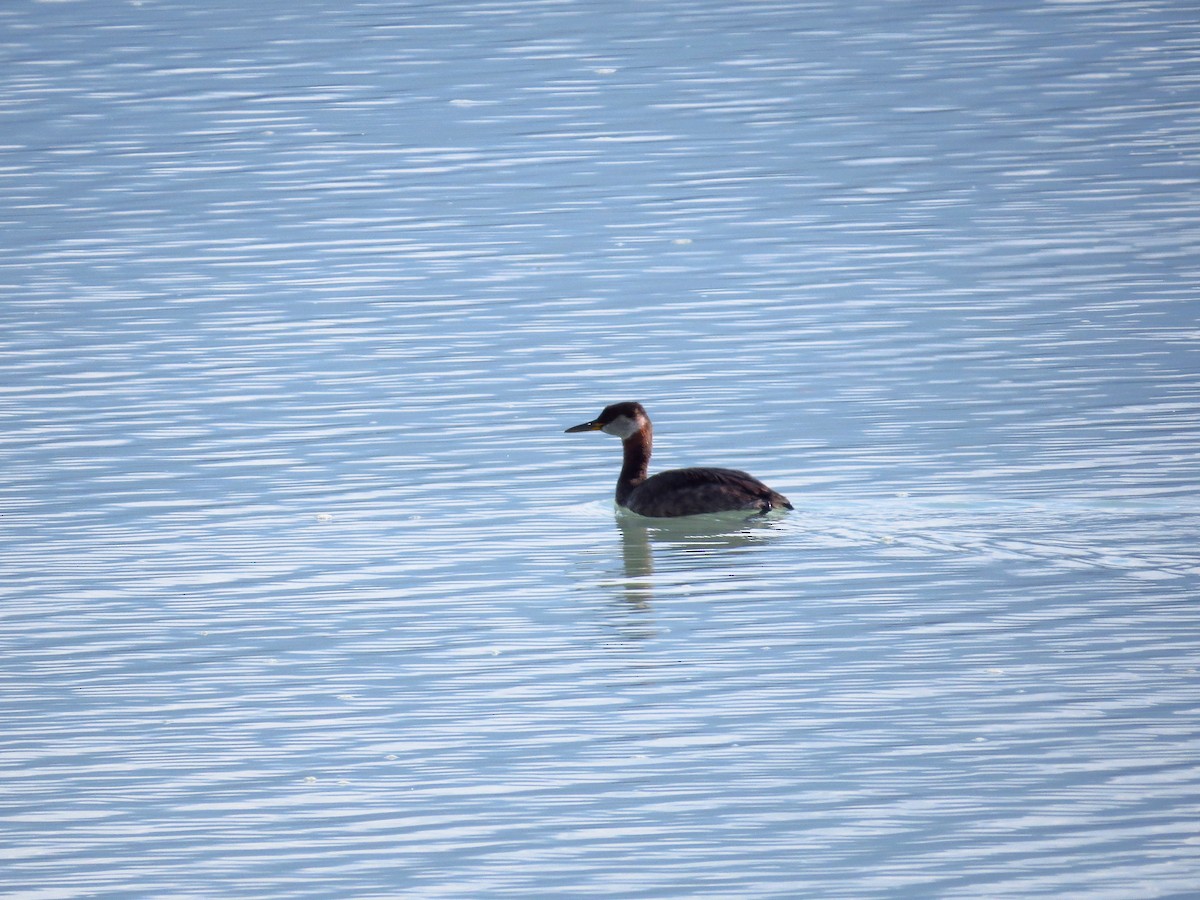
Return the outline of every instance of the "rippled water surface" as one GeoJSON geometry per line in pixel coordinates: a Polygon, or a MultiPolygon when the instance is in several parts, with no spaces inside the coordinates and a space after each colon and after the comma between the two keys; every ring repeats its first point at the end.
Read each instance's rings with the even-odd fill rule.
{"type": "Polygon", "coordinates": [[[0,10],[0,882],[9,897],[1184,897],[1200,882],[1200,455],[1200,23],[1192,2],[886,2],[424,3],[8,2],[0,10]],[[640,399],[656,421],[656,467],[703,463],[747,468],[792,499],[797,510],[774,520],[655,521],[616,515],[611,500],[620,446],[606,435],[561,433],[620,399],[640,399]]]}

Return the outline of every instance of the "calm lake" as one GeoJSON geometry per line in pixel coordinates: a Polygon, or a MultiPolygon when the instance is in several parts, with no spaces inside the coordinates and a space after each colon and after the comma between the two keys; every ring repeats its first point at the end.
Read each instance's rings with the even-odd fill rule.
{"type": "Polygon", "coordinates": [[[610,4],[570,0],[249,4],[217,0],[9,1],[0,10],[0,896],[18,898],[817,898],[1188,897],[1200,882],[1200,23],[1193,0],[938,2],[931,0],[679,0],[610,4]],[[745,468],[792,499],[784,517],[653,520],[617,513],[612,500],[621,444],[607,435],[562,433],[624,399],[643,402],[656,424],[654,470],[700,464],[745,468]]]}

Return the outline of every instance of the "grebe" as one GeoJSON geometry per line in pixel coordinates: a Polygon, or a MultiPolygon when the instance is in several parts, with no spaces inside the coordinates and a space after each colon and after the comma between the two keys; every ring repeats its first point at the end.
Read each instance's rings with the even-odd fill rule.
{"type": "Polygon", "coordinates": [[[623,465],[616,485],[616,504],[641,515],[651,517],[671,517],[728,511],[751,510],[766,513],[775,508],[792,509],[792,504],[783,496],[743,471],[721,468],[703,467],[669,470],[647,478],[647,469],[652,447],[652,424],[643,407],[634,401],[608,405],[596,419],[567,429],[565,433],[600,431],[620,437],[623,442],[623,465]]]}

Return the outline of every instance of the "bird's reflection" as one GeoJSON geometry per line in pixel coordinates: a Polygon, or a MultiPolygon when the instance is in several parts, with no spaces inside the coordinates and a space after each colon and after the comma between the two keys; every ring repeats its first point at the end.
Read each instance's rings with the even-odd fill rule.
{"type": "Polygon", "coordinates": [[[617,513],[616,524],[621,537],[624,569],[624,601],[636,608],[646,608],[654,598],[655,553],[674,557],[671,569],[724,565],[728,563],[728,552],[767,542],[776,532],[773,528],[774,516],[750,516],[739,512],[711,515],[664,519],[653,519],[631,514],[617,513]]]}

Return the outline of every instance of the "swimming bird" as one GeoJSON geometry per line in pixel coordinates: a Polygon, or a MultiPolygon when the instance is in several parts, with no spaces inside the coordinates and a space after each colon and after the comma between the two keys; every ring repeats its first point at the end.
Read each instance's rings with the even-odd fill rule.
{"type": "Polygon", "coordinates": [[[638,402],[623,402],[607,406],[596,419],[567,429],[565,433],[600,431],[620,437],[623,442],[623,464],[616,486],[616,504],[641,515],[651,517],[672,517],[728,511],[749,510],[766,513],[774,509],[793,509],[792,504],[783,496],[743,471],[723,468],[699,467],[669,470],[648,477],[647,473],[652,447],[652,424],[644,408],[638,402]]]}

